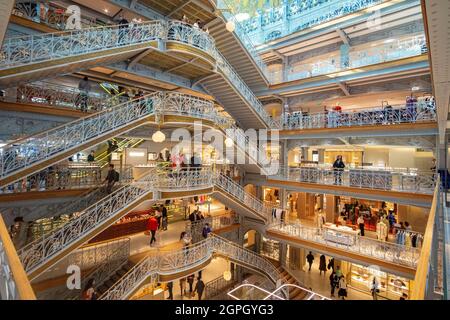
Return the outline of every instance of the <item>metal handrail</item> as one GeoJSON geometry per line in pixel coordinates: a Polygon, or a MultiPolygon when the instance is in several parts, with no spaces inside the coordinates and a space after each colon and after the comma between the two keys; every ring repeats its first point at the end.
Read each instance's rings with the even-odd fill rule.
{"type": "Polygon", "coordinates": [[[300,112],[291,113],[283,116],[282,122],[285,129],[307,129],[330,128],[335,128],[374,125],[388,125],[406,123],[428,122],[433,122],[437,120],[436,107],[434,102],[421,101],[420,102],[402,105],[395,105],[390,108],[365,108],[346,110],[337,112],[332,110],[325,112],[320,112],[309,114],[304,114],[300,112]]]}
{"type": "MultiPolygon", "coordinates": [[[[59,84],[43,81],[20,85],[17,89],[17,94],[14,98],[14,102],[35,104],[55,107],[65,109],[81,110],[81,96],[82,92],[76,87],[59,84]]],[[[119,103],[120,102],[115,96],[109,97],[103,94],[90,92],[86,93],[82,93],[86,96],[86,111],[98,111],[103,110],[119,103]]],[[[1,97],[0,100],[8,102],[8,97],[1,97]]]]}
{"type": "Polygon", "coordinates": [[[138,288],[149,277],[155,280],[159,274],[166,275],[189,270],[194,268],[200,265],[212,257],[214,253],[226,256],[236,261],[253,267],[266,275],[275,285],[282,276],[277,269],[267,260],[254,252],[244,248],[230,241],[213,234],[211,234],[207,239],[185,248],[167,253],[158,249],[157,254],[146,257],[143,259],[100,297],[101,300],[120,300],[125,299],[138,288]]]}
{"type": "Polygon", "coordinates": [[[214,41],[210,35],[198,28],[176,21],[154,21],[134,24],[130,26],[107,26],[38,35],[10,38],[5,40],[0,52],[0,70],[31,63],[61,58],[78,54],[101,51],[108,48],[129,46],[155,40],[165,40],[181,42],[203,50],[212,56],[216,61],[217,66],[243,96],[251,106],[270,128],[279,128],[279,123],[269,116],[262,104],[233,68],[215,47],[214,41]]]}
{"type": "MultiPolygon", "coordinates": [[[[84,210],[74,215],[64,224],[21,248],[18,252],[25,269],[29,273],[34,271],[47,261],[62,251],[68,246],[72,245],[88,234],[129,206],[135,203],[152,191],[195,190],[201,190],[215,185],[216,179],[220,179],[220,175],[215,175],[211,169],[185,168],[179,171],[168,169],[162,169],[152,168],[142,179],[120,188],[84,210]]],[[[256,202],[244,201],[243,203],[251,208],[256,215],[264,219],[268,218],[259,212],[269,211],[265,207],[255,206],[256,202]]],[[[241,188],[223,189],[233,196],[248,199],[252,198],[246,196],[245,191],[241,188]]]]}
{"type": "Polygon", "coordinates": [[[349,252],[353,252],[365,256],[413,268],[415,268],[421,252],[420,248],[409,247],[394,243],[386,242],[366,237],[359,236],[353,241],[344,243],[330,240],[324,236],[323,230],[319,228],[304,225],[297,223],[275,223],[267,226],[267,230],[277,232],[296,238],[322,244],[328,247],[335,247],[349,252]]]}
{"type": "MultiPolygon", "coordinates": [[[[156,92],[139,99],[128,101],[103,111],[84,117],[32,136],[18,140],[4,146],[0,150],[0,175],[3,177],[11,175],[16,171],[24,168],[30,165],[39,163],[62,152],[74,149],[82,143],[98,139],[99,137],[112,131],[142,120],[152,115],[174,114],[179,115],[188,115],[212,121],[222,128],[234,128],[233,120],[220,114],[212,102],[196,97],[180,93],[156,92]]],[[[237,148],[245,148],[246,144],[259,155],[263,154],[242,132],[237,131],[237,148]]],[[[254,162],[259,160],[253,156],[254,162]]]]}
{"type": "Polygon", "coordinates": [[[324,185],[334,185],[352,187],[364,189],[385,190],[390,190],[402,192],[412,192],[424,194],[429,194],[433,193],[437,180],[437,176],[436,172],[430,171],[388,168],[345,168],[341,169],[316,167],[281,167],[277,175],[272,176],[273,179],[278,179],[303,183],[308,183],[324,185]]]}

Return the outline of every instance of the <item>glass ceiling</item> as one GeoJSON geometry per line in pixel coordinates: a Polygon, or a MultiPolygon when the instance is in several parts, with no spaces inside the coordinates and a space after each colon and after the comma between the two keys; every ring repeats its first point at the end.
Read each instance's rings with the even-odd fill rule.
{"type": "Polygon", "coordinates": [[[241,38],[244,36],[250,38],[254,46],[258,46],[288,35],[352,13],[385,2],[385,0],[218,0],[219,8],[226,8],[230,9],[230,13],[223,14],[228,21],[232,20],[237,24],[236,31],[241,38]]]}

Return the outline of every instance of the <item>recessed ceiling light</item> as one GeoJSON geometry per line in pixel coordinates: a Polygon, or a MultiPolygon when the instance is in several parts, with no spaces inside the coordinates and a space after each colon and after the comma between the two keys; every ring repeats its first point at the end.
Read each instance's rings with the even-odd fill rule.
{"type": "Polygon", "coordinates": [[[109,11],[106,7],[104,10],[105,13],[108,13],[109,11]]]}

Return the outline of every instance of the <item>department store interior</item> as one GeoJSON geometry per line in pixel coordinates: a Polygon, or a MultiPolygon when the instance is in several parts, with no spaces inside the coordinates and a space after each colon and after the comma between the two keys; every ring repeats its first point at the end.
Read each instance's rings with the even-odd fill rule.
{"type": "Polygon", "coordinates": [[[3,0],[0,9],[0,261],[0,300],[447,300],[450,264],[447,191],[450,187],[448,132],[450,85],[448,66],[450,19],[450,0],[277,0],[251,1],[222,0],[3,0]]]}

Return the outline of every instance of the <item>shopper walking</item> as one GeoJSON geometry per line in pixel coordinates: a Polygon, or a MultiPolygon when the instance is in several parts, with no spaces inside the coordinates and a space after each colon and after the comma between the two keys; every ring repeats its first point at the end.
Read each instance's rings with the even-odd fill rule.
{"type": "Polygon", "coordinates": [[[379,283],[376,277],[374,277],[371,284],[371,292],[373,299],[373,300],[377,300],[377,294],[379,291],[379,283]]]}
{"type": "Polygon", "coordinates": [[[342,177],[345,166],[345,165],[342,159],[342,155],[338,155],[337,158],[333,164],[334,178],[335,181],[334,182],[335,185],[341,185],[342,183],[342,177]]]}
{"type": "Polygon", "coordinates": [[[309,265],[309,270],[307,271],[311,271],[311,267],[314,260],[314,256],[311,251],[310,251],[306,258],[309,265]]]}
{"type": "Polygon", "coordinates": [[[114,165],[110,163],[108,173],[104,181],[104,182],[106,185],[106,191],[108,194],[112,193],[112,190],[116,182],[118,182],[120,177],[118,172],[114,170],[114,165]]]}
{"type": "Polygon", "coordinates": [[[193,286],[195,278],[194,274],[192,274],[187,277],[187,282],[189,286],[189,295],[192,296],[193,294],[193,286]]]}
{"type": "Polygon", "coordinates": [[[323,272],[325,276],[327,268],[326,263],[326,259],[325,255],[321,255],[320,257],[319,266],[320,276],[322,273],[323,272]]]}
{"type": "Polygon", "coordinates": [[[89,154],[87,158],[87,162],[94,162],[95,160],[95,152],[93,149],[90,154],[89,154]]]}
{"type": "Polygon", "coordinates": [[[147,230],[149,230],[151,234],[150,246],[152,246],[153,243],[156,242],[156,232],[158,228],[158,222],[154,214],[152,214],[149,219],[147,223],[147,230]]]}
{"type": "Polygon", "coordinates": [[[338,297],[343,299],[344,301],[347,296],[347,284],[344,276],[342,274],[339,279],[339,286],[338,297]]]}
{"type": "Polygon", "coordinates": [[[201,300],[202,298],[203,293],[205,286],[205,285],[200,276],[199,278],[198,276],[196,286],[195,284],[194,294],[197,293],[198,295],[198,300],[201,300]]]}
{"type": "Polygon", "coordinates": [[[167,288],[169,293],[169,297],[166,299],[171,300],[173,300],[173,283],[172,281],[167,283],[167,288]]]}
{"type": "Polygon", "coordinates": [[[364,217],[361,215],[360,215],[357,220],[357,224],[358,224],[360,230],[360,234],[361,236],[365,236],[365,224],[364,217]]]}
{"type": "Polygon", "coordinates": [[[186,278],[182,278],[179,280],[180,286],[181,298],[183,298],[186,294],[186,278]]]}
{"type": "Polygon", "coordinates": [[[335,272],[333,270],[329,277],[331,290],[331,297],[335,297],[335,295],[334,295],[336,287],[338,286],[339,280],[335,272]]]}
{"type": "Polygon", "coordinates": [[[160,206],[160,210],[162,218],[162,229],[163,231],[167,231],[168,229],[168,213],[167,208],[163,205],[165,204],[161,204],[160,206]]]}
{"type": "Polygon", "coordinates": [[[129,26],[129,21],[122,15],[120,15],[119,18],[119,44],[121,44],[123,42],[127,32],[127,30],[129,26]]]}
{"type": "Polygon", "coordinates": [[[80,92],[80,108],[82,112],[87,112],[88,110],[88,97],[89,93],[91,90],[91,86],[89,82],[89,80],[87,76],[85,76],[79,83],[78,88],[80,92]]]}

